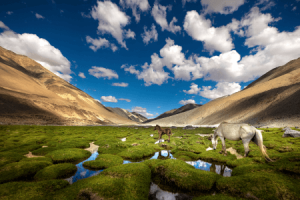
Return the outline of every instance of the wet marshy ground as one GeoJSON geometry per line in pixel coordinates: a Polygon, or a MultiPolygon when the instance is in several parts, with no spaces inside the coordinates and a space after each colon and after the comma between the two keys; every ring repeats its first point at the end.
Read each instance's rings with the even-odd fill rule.
{"type": "MultiPolygon", "coordinates": [[[[99,154],[96,150],[88,159],[87,159],[77,164],[76,163],[77,171],[74,175],[70,177],[65,179],[66,180],[71,184],[75,183],[76,181],[96,175],[103,171],[103,169],[101,170],[95,170],[89,169],[83,166],[83,163],[87,161],[95,160],[99,154]]],[[[201,160],[198,160],[194,161],[187,161],[185,162],[195,167],[196,169],[214,172],[221,175],[225,177],[229,177],[231,176],[232,170],[228,167],[224,165],[220,164],[206,162],[201,160]]],[[[168,159],[175,159],[171,153],[170,154],[170,150],[162,150],[158,152],[157,152],[151,157],[148,159],[159,159],[163,160],[168,159]]],[[[142,162],[146,159],[141,159],[143,160],[138,160],[134,161],[126,160],[123,161],[123,164],[126,164],[136,162],[142,162]]]]}
{"type": "MultiPolygon", "coordinates": [[[[206,151],[212,145],[206,136],[212,133],[212,128],[197,128],[193,130],[185,130],[181,128],[172,129],[173,134],[170,142],[165,140],[169,137],[163,136],[164,142],[157,142],[158,134],[150,128],[136,127],[66,127],[34,126],[0,126],[0,193],[1,199],[91,199],[95,198],[132,200],[149,199],[169,200],[188,199],[198,200],[203,199],[236,199],[241,198],[264,199],[299,199],[300,193],[299,179],[300,175],[300,138],[282,138],[283,132],[281,128],[272,128],[264,129],[263,138],[269,157],[275,161],[267,163],[263,158],[259,149],[254,143],[250,143],[250,152],[247,158],[237,159],[237,156],[229,152],[227,156],[218,153],[221,149],[220,143],[215,151],[206,151]],[[99,148],[93,152],[86,151],[87,148],[93,149],[91,144],[92,140],[99,148]],[[37,157],[27,158],[28,152],[37,157]]],[[[226,141],[226,149],[234,148],[240,156],[244,154],[244,148],[241,141],[226,141]]]]}

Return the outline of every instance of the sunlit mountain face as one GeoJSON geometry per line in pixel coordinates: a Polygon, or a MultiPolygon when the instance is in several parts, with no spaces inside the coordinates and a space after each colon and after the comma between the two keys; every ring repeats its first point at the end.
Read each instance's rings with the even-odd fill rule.
{"type": "Polygon", "coordinates": [[[13,52],[27,56],[101,102],[105,106],[122,108],[142,115],[148,118],[154,118],[165,112],[189,103],[204,104],[214,99],[240,91],[263,74],[294,59],[300,57],[300,23],[299,19],[300,1],[258,0],[253,1],[237,0],[225,1],[207,0],[157,1],[148,0],[132,1],[128,0],[112,1],[78,0],[69,1],[65,0],[38,0],[25,1],[14,0],[0,2],[0,46],[13,52]]]}

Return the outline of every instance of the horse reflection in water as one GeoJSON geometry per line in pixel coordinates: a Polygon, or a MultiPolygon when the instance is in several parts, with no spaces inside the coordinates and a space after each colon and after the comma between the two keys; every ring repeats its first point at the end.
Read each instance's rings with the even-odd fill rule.
{"type": "Polygon", "coordinates": [[[171,154],[170,156],[170,151],[165,151],[160,151],[158,154],[158,155],[157,159],[164,160],[172,158],[171,154]],[[167,156],[166,153],[166,152],[167,152],[167,156]]]}
{"type": "Polygon", "coordinates": [[[224,165],[217,165],[213,163],[210,168],[210,172],[214,172],[223,176],[229,176],[228,171],[229,169],[231,174],[232,171],[228,168],[227,170],[227,167],[224,165]]]}

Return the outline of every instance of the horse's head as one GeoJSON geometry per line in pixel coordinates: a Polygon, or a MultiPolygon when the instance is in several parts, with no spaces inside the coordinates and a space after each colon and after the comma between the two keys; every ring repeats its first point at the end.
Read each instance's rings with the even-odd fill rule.
{"type": "Polygon", "coordinates": [[[214,135],[216,134],[213,135],[207,138],[210,140],[211,140],[213,147],[213,148],[215,151],[218,143],[218,139],[217,136],[214,135]]]}
{"type": "Polygon", "coordinates": [[[212,142],[213,148],[215,151],[218,143],[218,142],[217,138],[213,136],[211,140],[212,142]]]}
{"type": "Polygon", "coordinates": [[[159,125],[156,125],[154,129],[155,130],[159,130],[159,125]]]}

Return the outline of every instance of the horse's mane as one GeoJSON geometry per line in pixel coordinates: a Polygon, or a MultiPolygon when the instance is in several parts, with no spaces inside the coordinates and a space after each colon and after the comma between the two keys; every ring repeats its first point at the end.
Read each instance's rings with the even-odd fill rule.
{"type": "Polygon", "coordinates": [[[158,125],[155,126],[160,130],[162,130],[162,128],[158,125]]]}

